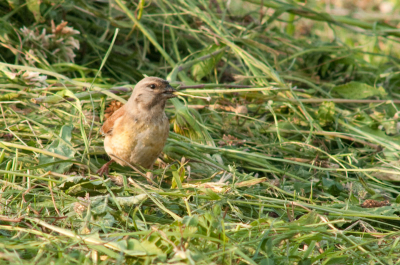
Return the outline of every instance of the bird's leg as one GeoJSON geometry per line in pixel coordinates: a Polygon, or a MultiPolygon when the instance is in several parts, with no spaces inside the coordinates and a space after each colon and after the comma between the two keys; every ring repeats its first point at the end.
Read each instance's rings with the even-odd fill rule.
{"type": "MultiPolygon", "coordinates": [[[[154,182],[153,183],[154,176],[152,172],[151,171],[147,171],[149,172],[146,172],[146,177],[147,181],[149,184],[153,184],[154,182]]],[[[153,170],[153,165],[150,165],[152,166],[148,169],[153,170]]]]}
{"type": "Polygon", "coordinates": [[[152,179],[153,181],[154,176],[152,172],[146,172],[146,176],[148,183],[152,184],[151,183],[152,179]]]}
{"type": "Polygon", "coordinates": [[[109,166],[115,161],[111,159],[111,160],[102,166],[96,173],[100,175],[98,176],[102,176],[103,174],[107,176],[108,178],[109,166]]]}

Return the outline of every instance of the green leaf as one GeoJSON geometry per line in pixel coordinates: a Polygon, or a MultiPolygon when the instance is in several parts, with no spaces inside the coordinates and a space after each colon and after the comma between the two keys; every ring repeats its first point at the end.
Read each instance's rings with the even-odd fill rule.
{"type": "Polygon", "coordinates": [[[109,185],[109,189],[117,193],[122,191],[123,187],[113,185],[112,187],[110,183],[106,183],[101,180],[96,180],[94,181],[84,177],[78,176],[76,177],[69,177],[65,179],[65,181],[58,187],[62,190],[65,190],[65,194],[76,196],[84,196],[87,192],[92,196],[103,194],[108,194],[109,192],[106,186],[109,185]]]}
{"type": "Polygon", "coordinates": [[[214,141],[207,128],[204,124],[202,117],[198,111],[194,109],[190,108],[177,99],[172,99],[171,101],[175,108],[174,131],[189,138],[194,141],[212,146],[216,146],[215,145],[214,141]]]}
{"type": "Polygon", "coordinates": [[[318,223],[319,219],[318,214],[314,211],[311,212],[306,214],[302,216],[297,220],[292,223],[295,224],[299,224],[301,226],[305,225],[314,224],[318,223]]]}
{"type": "MultiPolygon", "coordinates": [[[[60,131],[60,137],[63,141],[58,139],[51,143],[45,150],[70,158],[68,159],[73,159],[76,152],[71,146],[72,130],[72,126],[64,125],[60,131]]],[[[72,162],[60,162],[44,168],[45,171],[51,171],[59,173],[64,173],[68,171],[72,165],[72,162]]],[[[61,159],[40,154],[39,159],[39,164],[44,164],[62,161],[61,159]]]]}
{"type": "Polygon", "coordinates": [[[348,99],[363,99],[368,98],[372,96],[376,96],[385,97],[387,94],[383,87],[376,88],[367,84],[353,81],[343,85],[336,86],[332,91],[336,92],[338,94],[342,97],[348,99]]]}
{"type": "Polygon", "coordinates": [[[127,197],[115,197],[115,199],[121,206],[125,206],[130,207],[138,204],[147,199],[148,196],[145,194],[139,194],[139,195],[127,197]]]}
{"type": "Polygon", "coordinates": [[[221,206],[217,204],[213,206],[213,213],[216,218],[218,218],[221,214],[221,206]]]}
{"type": "Polygon", "coordinates": [[[334,196],[338,196],[343,190],[343,186],[339,183],[333,180],[325,178],[323,178],[322,181],[322,183],[324,187],[328,192],[334,196]]]}
{"type": "MultiPolygon", "coordinates": [[[[124,240],[119,241],[109,240],[111,239],[107,238],[104,240],[100,237],[98,233],[93,233],[95,234],[85,235],[81,235],[80,238],[91,244],[100,245],[105,245],[109,248],[120,252],[131,256],[142,256],[146,255],[146,251],[142,249],[130,249],[129,247],[129,243],[128,243],[124,240]]],[[[58,228],[61,229],[63,228],[58,228]]],[[[67,229],[62,229],[65,230],[67,229]]]]}
{"type": "Polygon", "coordinates": [[[163,260],[165,260],[166,256],[166,255],[160,248],[155,245],[156,241],[151,242],[147,240],[145,240],[141,242],[140,241],[136,239],[130,238],[127,243],[127,248],[129,251],[138,252],[136,253],[145,252],[147,256],[148,255],[153,255],[157,256],[163,260]]]}
{"type": "Polygon", "coordinates": [[[7,1],[9,5],[12,9],[16,9],[14,8],[17,7],[21,4],[19,4],[19,0],[7,0],[7,1]]]}
{"type": "Polygon", "coordinates": [[[29,10],[33,15],[37,23],[38,22],[43,22],[43,20],[40,11],[40,5],[41,1],[37,0],[27,0],[26,3],[29,10]]]}
{"type": "Polygon", "coordinates": [[[108,212],[103,216],[98,216],[97,218],[93,219],[93,222],[97,224],[96,225],[104,227],[113,227],[113,226],[116,222],[116,221],[113,215],[108,212]]]}
{"type": "Polygon", "coordinates": [[[184,167],[178,167],[180,168],[174,167],[174,169],[177,168],[176,170],[172,171],[173,176],[171,188],[173,189],[177,187],[181,190],[183,189],[182,182],[183,181],[185,176],[185,172],[184,167]],[[182,173],[183,171],[183,175],[182,173]]]}
{"type": "Polygon", "coordinates": [[[211,190],[212,189],[207,188],[206,190],[206,194],[208,195],[210,200],[220,200],[221,198],[218,194],[211,190]]]}
{"type": "MultiPolygon", "coordinates": [[[[212,72],[212,71],[221,59],[224,54],[225,53],[221,52],[216,55],[192,66],[192,74],[195,78],[196,80],[200,80],[207,75],[212,72]]],[[[199,57],[207,55],[220,49],[221,49],[221,46],[217,46],[216,44],[212,45],[208,48],[199,53],[199,57]]]]}
{"type": "Polygon", "coordinates": [[[198,225],[199,219],[198,221],[198,216],[196,215],[192,216],[185,216],[182,220],[182,224],[186,225],[187,226],[191,226],[196,227],[198,225]]]}
{"type": "Polygon", "coordinates": [[[301,260],[298,264],[301,265],[311,265],[312,264],[311,259],[307,259],[309,258],[301,260]]]}
{"type": "Polygon", "coordinates": [[[335,108],[335,103],[333,102],[323,102],[319,107],[317,114],[318,116],[319,122],[323,125],[327,123],[331,122],[334,120],[335,108]]]}

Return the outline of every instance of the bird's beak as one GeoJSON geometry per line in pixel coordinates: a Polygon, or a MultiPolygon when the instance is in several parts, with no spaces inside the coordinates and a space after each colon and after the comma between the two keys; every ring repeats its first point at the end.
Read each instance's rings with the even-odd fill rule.
{"type": "Polygon", "coordinates": [[[168,84],[165,89],[163,93],[167,98],[172,98],[178,96],[173,93],[177,92],[172,86],[168,84]]]}

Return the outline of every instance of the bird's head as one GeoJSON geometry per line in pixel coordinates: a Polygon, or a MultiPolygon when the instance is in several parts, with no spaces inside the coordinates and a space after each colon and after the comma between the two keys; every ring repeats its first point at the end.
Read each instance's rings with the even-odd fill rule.
{"type": "Polygon", "coordinates": [[[177,96],[173,93],[177,91],[170,85],[168,81],[157,77],[146,77],[136,84],[130,99],[129,99],[128,103],[135,104],[139,104],[140,108],[151,109],[155,107],[161,107],[163,110],[167,99],[172,98],[177,96]]]}

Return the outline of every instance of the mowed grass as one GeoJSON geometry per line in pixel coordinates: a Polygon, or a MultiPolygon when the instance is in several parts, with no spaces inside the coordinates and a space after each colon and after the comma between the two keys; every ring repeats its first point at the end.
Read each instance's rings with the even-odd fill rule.
{"type": "MultiPolygon", "coordinates": [[[[363,18],[326,14],[326,10],[337,10],[324,4],[284,1],[196,1],[192,0],[156,1],[50,1],[1,1],[0,6],[0,258],[2,264],[323,264],[398,264],[400,260],[399,228],[400,178],[399,161],[400,53],[399,32],[394,21],[380,21],[376,6],[367,6],[363,18]],[[114,101],[125,103],[135,83],[145,76],[166,77],[181,95],[167,104],[166,112],[171,121],[170,137],[153,171],[155,183],[150,184],[142,175],[147,171],[112,165],[110,178],[100,177],[95,173],[107,160],[99,130],[114,101]]],[[[399,14],[393,5],[393,15],[399,14]]]]}

